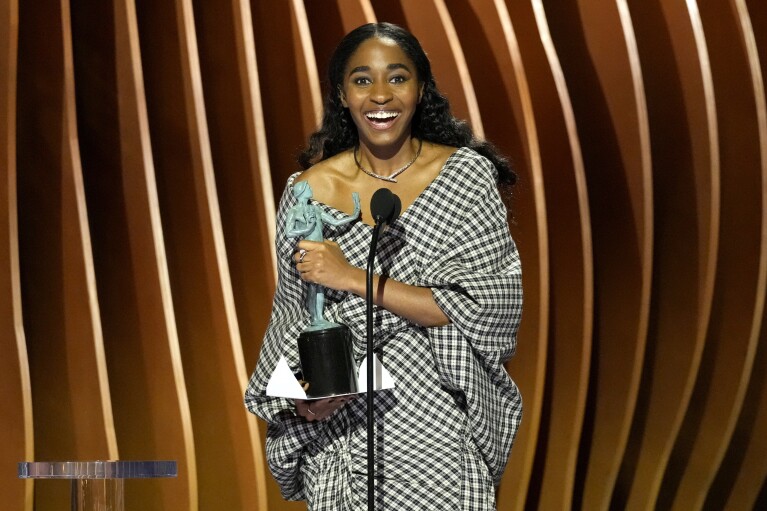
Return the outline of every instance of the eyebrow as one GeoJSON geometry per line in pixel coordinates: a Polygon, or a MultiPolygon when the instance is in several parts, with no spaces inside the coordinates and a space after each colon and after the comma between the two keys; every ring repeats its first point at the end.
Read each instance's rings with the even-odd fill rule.
{"type": "MultiPolygon", "coordinates": [[[[409,72],[412,72],[409,67],[402,63],[392,63],[387,66],[387,70],[392,71],[390,70],[403,69],[409,72]]],[[[349,75],[360,72],[366,72],[370,71],[370,66],[358,66],[350,70],[349,75]]]]}

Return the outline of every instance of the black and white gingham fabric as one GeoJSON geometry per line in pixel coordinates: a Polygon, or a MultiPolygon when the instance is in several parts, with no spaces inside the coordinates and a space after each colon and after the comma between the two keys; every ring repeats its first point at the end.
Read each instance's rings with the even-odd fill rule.
{"type": "MultiPolygon", "coordinates": [[[[513,355],[522,307],[521,269],[518,254],[508,230],[506,211],[495,186],[495,169],[489,161],[468,148],[460,148],[447,161],[440,174],[380,238],[375,271],[403,282],[432,288],[435,299],[451,321],[446,327],[422,328],[377,306],[374,311],[376,352],[395,379],[396,389],[376,392],[376,510],[495,510],[494,488],[499,482],[521,418],[522,404],[519,391],[502,364],[513,355]]],[[[296,373],[299,367],[296,339],[310,318],[304,303],[306,285],[300,280],[291,258],[296,242],[283,236],[286,212],[296,203],[290,191],[293,175],[281,200],[277,220],[278,287],[260,358],[245,395],[246,407],[267,422],[267,459],[286,500],[306,499],[309,510],[367,510],[366,405],[363,393],[326,421],[309,423],[296,414],[291,400],[265,397],[266,384],[281,354],[296,373]]],[[[348,325],[354,335],[356,361],[365,357],[365,299],[328,289],[326,296],[325,318],[348,325]]],[[[337,228],[326,228],[325,236],[338,242],[351,264],[365,268],[372,228],[358,222],[337,228]]],[[[319,203],[330,215],[341,216],[339,211],[319,203]]]]}

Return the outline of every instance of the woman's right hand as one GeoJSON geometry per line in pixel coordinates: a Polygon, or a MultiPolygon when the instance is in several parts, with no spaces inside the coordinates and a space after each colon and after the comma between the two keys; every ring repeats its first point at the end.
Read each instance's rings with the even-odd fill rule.
{"type": "Polygon", "coordinates": [[[341,396],[314,400],[310,400],[295,399],[296,412],[310,422],[323,420],[333,415],[338,410],[342,408],[351,397],[349,396],[341,396]]]}
{"type": "Polygon", "coordinates": [[[302,280],[311,283],[318,284],[324,287],[344,291],[350,291],[353,287],[364,286],[365,271],[351,265],[346,258],[341,248],[336,242],[329,240],[318,242],[303,239],[296,245],[297,249],[293,257],[302,280]]]}

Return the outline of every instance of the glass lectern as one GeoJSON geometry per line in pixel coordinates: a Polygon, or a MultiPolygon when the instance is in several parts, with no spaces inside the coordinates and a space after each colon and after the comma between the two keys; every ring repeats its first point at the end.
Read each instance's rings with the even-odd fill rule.
{"type": "Polygon", "coordinates": [[[71,511],[124,511],[124,479],[141,478],[165,478],[177,476],[177,461],[126,461],[72,461],[50,462],[22,462],[18,464],[18,477],[36,479],[71,479],[71,511]]]}

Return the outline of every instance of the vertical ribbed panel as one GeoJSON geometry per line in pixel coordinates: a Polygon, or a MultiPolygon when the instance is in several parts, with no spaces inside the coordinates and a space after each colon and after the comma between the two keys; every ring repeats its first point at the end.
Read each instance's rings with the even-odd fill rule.
{"type": "MultiPolygon", "coordinates": [[[[114,458],[118,457],[97,295],[77,134],[69,1],[48,1],[20,4],[17,131],[17,168],[20,266],[24,322],[29,359],[35,420],[35,459],[114,458]]],[[[37,509],[58,509],[67,498],[68,486],[62,484],[36,485],[35,505],[37,509]]]]}
{"type": "Polygon", "coordinates": [[[323,95],[327,86],[326,71],[329,59],[335,47],[344,35],[358,26],[376,21],[376,17],[369,0],[336,0],[325,2],[304,2],[317,64],[323,95]]]}
{"type": "MultiPolygon", "coordinates": [[[[572,498],[589,508],[606,508],[625,446],[636,398],[644,348],[649,300],[652,238],[649,142],[644,96],[633,33],[624,3],[609,0],[601,2],[543,2],[571,96],[584,160],[593,235],[595,314],[588,399],[582,417],[576,407],[570,423],[552,420],[539,498],[536,502],[540,509],[569,509],[572,498]],[[575,454],[579,457],[575,472],[575,454]]],[[[554,379],[552,392],[566,392],[566,379],[554,379]]],[[[570,362],[563,358],[560,368],[570,362]]],[[[552,402],[553,414],[558,407],[552,402]]]]}
{"type": "Polygon", "coordinates": [[[744,2],[737,0],[720,0],[715,2],[700,2],[699,7],[712,67],[718,120],[721,164],[721,227],[711,319],[699,373],[689,408],[666,471],[658,502],[662,506],[672,505],[673,509],[695,510],[701,508],[732,436],[744,399],[752,369],[763,313],[767,256],[767,234],[765,202],[767,188],[767,114],[765,110],[765,94],[748,14],[744,2]]]}
{"type": "Polygon", "coordinates": [[[293,0],[289,1],[269,2],[251,0],[252,20],[256,51],[264,118],[263,130],[266,136],[274,192],[275,202],[279,200],[289,175],[300,169],[295,158],[305,144],[307,138],[318,126],[322,109],[316,64],[313,52],[307,56],[307,45],[311,50],[310,32],[301,32],[301,27],[308,28],[305,11],[303,5],[293,0]]]}
{"type": "Polygon", "coordinates": [[[274,206],[267,145],[263,132],[257,138],[258,126],[264,123],[255,65],[250,5],[242,0],[234,1],[227,6],[196,0],[193,4],[197,29],[206,113],[208,120],[211,152],[227,254],[243,343],[247,348],[247,367],[254,367],[261,336],[268,322],[275,282],[276,265],[274,259],[274,206]]]}
{"type": "Polygon", "coordinates": [[[653,161],[655,212],[655,240],[653,288],[652,309],[646,359],[637,411],[620,479],[613,498],[614,505],[631,509],[653,509],[668,459],[688,405],[699,366],[709,320],[719,227],[719,164],[716,116],[708,56],[697,11],[678,1],[630,1],[629,5],[635,29],[647,96],[653,161]]]}
{"type": "MultiPolygon", "coordinates": [[[[138,509],[304,509],[304,503],[284,503],[264,464],[264,427],[241,406],[245,382],[256,361],[275,286],[274,206],[308,136],[319,123],[325,65],[339,37],[358,25],[375,20],[401,23],[415,33],[429,54],[438,83],[457,113],[510,157],[520,178],[511,198],[512,231],[522,254],[526,302],[517,355],[507,368],[521,388],[526,408],[522,425],[498,494],[498,509],[757,509],[767,501],[767,398],[765,325],[767,126],[763,77],[767,60],[767,11],[760,0],[526,0],[332,0],[230,0],[218,3],[199,0],[0,0],[0,384],[0,457],[7,466],[26,459],[143,458],[179,460],[179,479],[130,483],[126,503],[138,509]]],[[[35,509],[59,509],[68,503],[69,485],[43,480],[34,484],[35,509]]],[[[32,509],[33,484],[3,479],[0,492],[13,509],[32,509]]]]}
{"type": "MultiPolygon", "coordinates": [[[[753,372],[743,404],[741,413],[730,441],[727,453],[720,466],[705,505],[709,509],[721,508],[732,509],[760,509],[767,505],[767,373],[764,369],[767,365],[767,321],[762,317],[761,331],[753,364],[753,372]],[[757,502],[762,487],[761,503],[757,502]]],[[[746,2],[759,60],[760,71],[763,84],[767,71],[767,3],[750,0],[746,2]]]]}
{"type": "MultiPolygon", "coordinates": [[[[16,186],[16,93],[18,34],[18,5],[16,0],[0,1],[0,226],[0,354],[0,428],[4,432],[0,439],[0,463],[11,468],[20,459],[31,459],[34,453],[32,403],[28,358],[22,319],[19,272],[18,233],[16,186]]],[[[0,493],[9,508],[31,511],[33,503],[32,494],[32,481],[20,482],[7,477],[0,479],[0,493]]]]}
{"type": "Polygon", "coordinates": [[[191,1],[181,0],[175,2],[137,1],[137,10],[151,139],[174,310],[194,433],[199,509],[253,509],[265,503],[256,483],[261,456],[255,419],[242,411],[242,398],[247,378],[226,255],[204,104],[197,41],[191,1]]]}
{"type": "MultiPolygon", "coordinates": [[[[761,328],[761,333],[754,361],[754,372],[748,388],[740,418],[729,447],[728,453],[719,469],[712,493],[716,496],[714,503],[725,502],[725,506],[731,509],[759,509],[767,505],[767,371],[762,370],[767,366],[767,323],[763,317],[761,328]],[[761,504],[757,501],[762,486],[761,504]]],[[[767,75],[767,3],[754,0],[747,0],[746,2],[759,58],[759,62],[763,83],[767,75]]]]}
{"type": "Polygon", "coordinates": [[[101,1],[71,0],[73,31],[79,35],[74,41],[74,58],[81,154],[101,313],[114,409],[116,432],[121,456],[126,459],[177,459],[181,476],[170,485],[160,479],[142,483],[142,493],[128,492],[127,505],[143,509],[166,509],[175,505],[196,509],[196,474],[189,409],[175,326],[158,208],[142,78],[135,10],[132,0],[101,1]]]}
{"type": "Polygon", "coordinates": [[[704,509],[762,509],[756,506],[756,500],[759,493],[759,487],[767,481],[767,371],[762,371],[767,365],[767,332],[763,317],[762,328],[754,361],[754,371],[743,404],[741,413],[732,435],[727,453],[717,469],[717,474],[705,502],[704,509]]]}
{"type": "MultiPolygon", "coordinates": [[[[591,344],[593,305],[593,278],[591,236],[583,163],[571,103],[550,34],[544,10],[540,2],[531,3],[507,1],[527,77],[538,136],[546,204],[547,226],[549,241],[550,301],[557,306],[550,307],[548,319],[549,327],[548,351],[545,344],[537,346],[545,359],[537,361],[537,371],[546,371],[546,359],[567,360],[573,374],[563,406],[558,405],[561,396],[555,399],[551,383],[555,373],[550,372],[548,381],[539,379],[535,387],[524,392],[525,418],[520,434],[525,435],[525,428],[537,429],[539,422],[545,432],[555,414],[581,402],[585,396],[591,344]],[[546,395],[542,419],[536,418],[538,403],[546,395]]],[[[521,458],[521,453],[538,453],[539,464],[542,460],[537,432],[528,434],[532,444],[513,449],[507,476],[515,483],[500,489],[499,504],[503,504],[503,497],[509,498],[509,509],[522,509],[527,499],[528,484],[538,489],[541,480],[531,480],[532,466],[521,458]]],[[[510,362],[509,369],[516,379],[533,369],[525,366],[525,350],[534,351],[539,340],[529,336],[520,336],[528,346],[520,348],[518,357],[510,362]]],[[[551,364],[549,369],[555,369],[557,365],[551,364]]]]}

